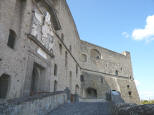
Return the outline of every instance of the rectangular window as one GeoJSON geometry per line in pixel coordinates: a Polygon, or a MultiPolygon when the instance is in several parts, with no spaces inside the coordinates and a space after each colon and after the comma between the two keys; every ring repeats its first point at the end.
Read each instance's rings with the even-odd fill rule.
{"type": "Polygon", "coordinates": [[[8,41],[7,45],[11,48],[14,49],[15,41],[16,37],[16,33],[12,30],[10,30],[9,35],[8,41]]]}
{"type": "Polygon", "coordinates": [[[61,53],[62,55],[62,44],[59,44],[60,55],[61,53]]]}
{"type": "Polygon", "coordinates": [[[67,67],[67,56],[68,58],[67,54],[68,55],[66,50],[65,53],[65,67],[67,67]]]}

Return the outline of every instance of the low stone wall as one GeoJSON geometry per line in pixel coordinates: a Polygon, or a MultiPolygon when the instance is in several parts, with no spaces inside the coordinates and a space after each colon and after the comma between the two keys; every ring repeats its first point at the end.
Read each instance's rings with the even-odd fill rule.
{"type": "Polygon", "coordinates": [[[83,98],[79,98],[79,102],[106,102],[106,100],[102,99],[89,99],[83,98]]]}
{"type": "Polygon", "coordinates": [[[141,105],[131,104],[121,103],[123,104],[116,104],[113,106],[113,110],[112,111],[113,115],[154,115],[154,104],[141,105]]]}
{"type": "Polygon", "coordinates": [[[1,104],[0,105],[0,115],[44,115],[51,111],[52,110],[56,108],[60,105],[64,104],[67,100],[67,96],[66,93],[62,92],[57,92],[55,93],[50,93],[40,94],[30,97],[26,97],[17,99],[7,100],[5,103],[1,104]]]}

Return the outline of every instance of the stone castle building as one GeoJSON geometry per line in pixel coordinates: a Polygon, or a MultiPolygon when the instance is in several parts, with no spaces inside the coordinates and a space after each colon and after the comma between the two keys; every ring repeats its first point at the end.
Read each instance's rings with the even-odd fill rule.
{"type": "Polygon", "coordinates": [[[78,94],[82,98],[93,98],[106,99],[106,92],[116,91],[120,93],[125,102],[139,103],[139,97],[134,80],[131,62],[131,57],[129,52],[125,51],[121,54],[112,51],[81,40],[79,36],[72,16],[68,6],[65,0],[0,0],[0,99],[9,99],[33,95],[40,93],[52,92],[59,91],[63,91],[66,87],[70,88],[71,94],[78,94]]]}

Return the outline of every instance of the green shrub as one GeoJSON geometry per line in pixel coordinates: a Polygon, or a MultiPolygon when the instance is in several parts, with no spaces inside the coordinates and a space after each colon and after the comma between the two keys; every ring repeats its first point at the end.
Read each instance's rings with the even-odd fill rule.
{"type": "Polygon", "coordinates": [[[154,100],[141,100],[141,104],[154,104],[154,100]]]}

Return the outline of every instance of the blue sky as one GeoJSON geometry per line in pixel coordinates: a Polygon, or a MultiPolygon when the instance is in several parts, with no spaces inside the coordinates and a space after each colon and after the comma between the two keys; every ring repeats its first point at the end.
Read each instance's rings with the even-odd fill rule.
{"type": "Polygon", "coordinates": [[[67,0],[68,4],[70,8],[76,24],[81,39],[98,45],[112,50],[120,53],[125,50],[131,52],[132,61],[134,76],[141,99],[154,99],[154,0],[67,0]]]}

